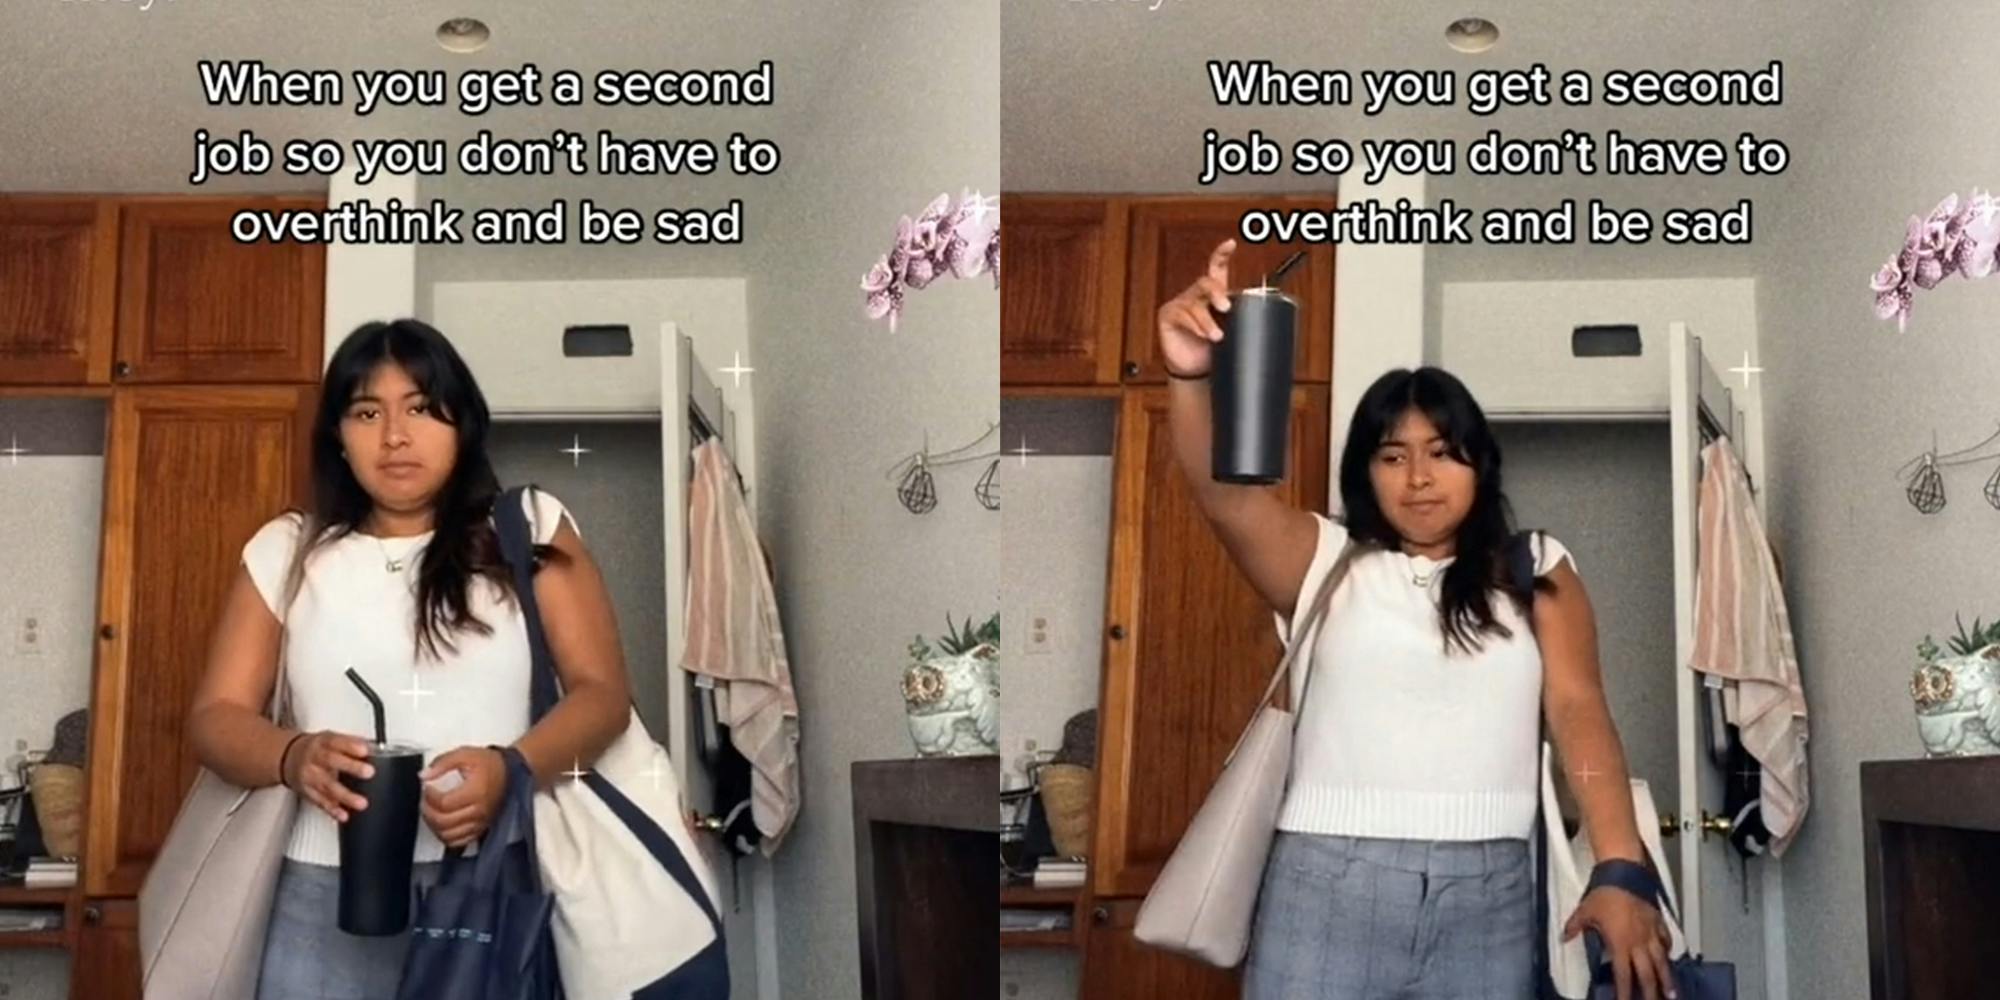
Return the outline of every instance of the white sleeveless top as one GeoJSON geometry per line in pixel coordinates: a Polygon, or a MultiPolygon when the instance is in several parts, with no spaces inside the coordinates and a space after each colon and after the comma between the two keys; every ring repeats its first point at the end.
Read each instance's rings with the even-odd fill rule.
{"type": "MultiPolygon", "coordinates": [[[[473,579],[470,608],[493,632],[449,632],[457,653],[440,648],[443,659],[417,661],[414,643],[417,567],[432,534],[387,539],[356,533],[313,551],[289,617],[278,607],[300,523],[296,515],[283,515],[265,524],[243,548],[242,560],[265,603],[284,624],[293,724],[302,732],[329,730],[371,739],[374,725],[371,705],[344,675],[351,665],[383,699],[388,739],[424,746],[426,765],[442,753],[463,746],[510,745],[528,730],[530,658],[525,622],[518,607],[484,577],[473,579]],[[401,572],[388,570],[390,560],[401,560],[401,572]]],[[[320,809],[302,801],[285,856],[304,863],[338,865],[338,825],[320,809]]],[[[526,501],[537,542],[547,545],[569,513],[554,496],[531,490],[526,501]]],[[[414,856],[418,863],[441,859],[444,846],[421,821],[414,856]]]]}
{"type": "MultiPolygon", "coordinates": [[[[1539,721],[1542,660],[1532,632],[1509,598],[1494,594],[1494,615],[1514,636],[1483,635],[1480,653],[1445,652],[1437,602],[1447,559],[1436,560],[1395,551],[1372,551],[1353,560],[1313,640],[1310,684],[1295,740],[1292,778],[1278,826],[1288,832],[1400,839],[1460,841],[1529,837],[1539,790],[1539,721]]],[[[1344,526],[1315,513],[1320,527],[1316,552],[1306,574],[1301,601],[1317,591],[1347,539],[1344,526]]],[[[1535,573],[1545,575],[1570,554],[1560,541],[1538,535],[1535,573]]],[[[1278,614],[1279,636],[1292,641],[1290,621],[1278,614]]]]}

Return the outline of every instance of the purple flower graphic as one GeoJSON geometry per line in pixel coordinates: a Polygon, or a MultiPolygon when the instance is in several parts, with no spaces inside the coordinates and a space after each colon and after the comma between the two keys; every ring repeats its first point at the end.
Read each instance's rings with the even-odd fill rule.
{"type": "Polygon", "coordinates": [[[898,220],[894,244],[865,275],[860,287],[865,293],[865,312],[870,319],[887,319],[892,333],[896,329],[906,291],[922,290],[941,278],[971,278],[990,268],[998,288],[999,211],[991,198],[966,190],[955,204],[948,193],[939,195],[914,219],[906,215],[898,220]]]}
{"type": "Polygon", "coordinates": [[[1954,273],[1970,279],[1984,278],[2000,268],[2000,204],[1989,194],[1976,188],[1962,206],[1956,193],[1947,196],[1926,216],[1909,216],[1904,246],[1871,277],[1870,288],[1875,296],[1875,314],[1882,319],[1896,318],[1899,332],[1906,331],[1915,289],[1931,290],[1954,273]]]}

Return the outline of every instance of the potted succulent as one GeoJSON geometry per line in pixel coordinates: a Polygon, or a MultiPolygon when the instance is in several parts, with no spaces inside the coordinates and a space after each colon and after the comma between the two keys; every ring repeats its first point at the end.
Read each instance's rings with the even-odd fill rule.
{"type": "Polygon", "coordinates": [[[1915,704],[1919,731],[1928,757],[2000,754],[2000,619],[1988,626],[1976,619],[1969,632],[1955,615],[1959,633],[1949,640],[1950,655],[1945,655],[1928,635],[1917,649],[1922,661],[1913,674],[1909,690],[1915,704]]]}
{"type": "Polygon", "coordinates": [[[909,731],[920,757],[998,754],[999,736],[999,692],[998,688],[999,616],[997,612],[975,629],[969,616],[962,625],[954,625],[947,614],[947,630],[934,647],[919,634],[908,648],[911,662],[904,672],[901,687],[906,707],[909,731]]]}

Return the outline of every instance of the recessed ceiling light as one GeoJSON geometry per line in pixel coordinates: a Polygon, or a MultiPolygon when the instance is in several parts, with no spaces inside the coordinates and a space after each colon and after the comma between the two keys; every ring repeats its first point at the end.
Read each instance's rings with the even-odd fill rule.
{"type": "Polygon", "coordinates": [[[1446,30],[1447,43],[1453,48],[1463,53],[1480,53],[1492,48],[1500,35],[1497,26],[1484,18],[1470,17],[1453,22],[1446,30]]]}
{"type": "Polygon", "coordinates": [[[491,33],[486,24],[475,18],[453,18],[442,23],[436,31],[437,42],[446,50],[457,53],[471,53],[481,49],[490,41],[491,33]]]}

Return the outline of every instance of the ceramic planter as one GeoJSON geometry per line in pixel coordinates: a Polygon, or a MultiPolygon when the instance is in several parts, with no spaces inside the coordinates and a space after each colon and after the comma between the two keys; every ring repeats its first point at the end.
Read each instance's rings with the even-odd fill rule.
{"type": "Polygon", "coordinates": [[[1915,705],[1919,733],[1928,757],[1989,755],[2000,753],[2000,644],[1994,644],[1969,655],[1942,657],[1916,668],[1909,688],[1915,705]]]}
{"type": "Polygon", "coordinates": [[[957,656],[940,656],[909,666],[901,680],[910,734],[920,757],[998,754],[999,744],[998,647],[984,643],[957,656]]]}

